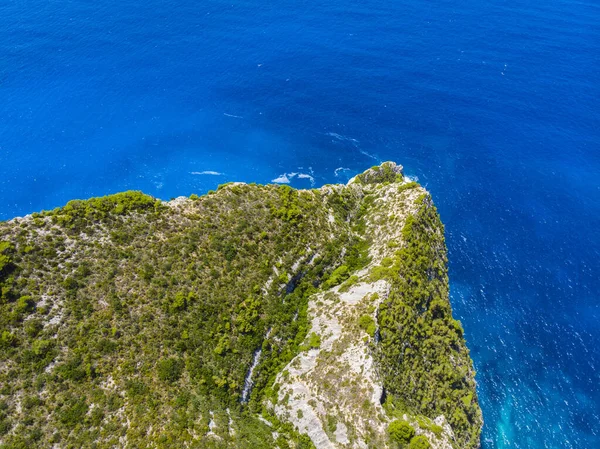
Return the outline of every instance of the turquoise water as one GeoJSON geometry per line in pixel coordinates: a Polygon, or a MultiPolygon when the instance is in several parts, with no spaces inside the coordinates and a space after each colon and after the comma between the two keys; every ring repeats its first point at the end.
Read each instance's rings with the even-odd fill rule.
{"type": "Polygon", "coordinates": [[[600,279],[598,275],[600,250],[600,6],[590,1],[383,1],[204,1],[145,2],[6,0],[0,3],[0,220],[61,205],[69,200],[137,188],[164,199],[206,191],[230,180],[254,182],[289,181],[295,188],[344,181],[379,161],[396,160],[432,192],[446,226],[454,311],[463,322],[478,374],[479,394],[486,421],[482,441],[484,448],[599,448],[600,279]]]}

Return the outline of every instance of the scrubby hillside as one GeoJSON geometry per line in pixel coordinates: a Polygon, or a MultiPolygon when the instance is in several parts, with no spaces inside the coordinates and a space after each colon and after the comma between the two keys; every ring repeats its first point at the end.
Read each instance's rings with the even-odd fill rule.
{"type": "Polygon", "coordinates": [[[396,447],[400,445],[466,448],[478,447],[481,416],[475,391],[474,375],[459,323],[452,318],[449,304],[443,227],[427,192],[403,178],[400,167],[387,162],[356,177],[351,183],[300,191],[285,186],[228,184],[202,197],[182,198],[165,203],[134,191],[68,204],[62,208],[0,223],[0,447],[199,447],[280,447],[396,447]],[[405,433],[394,431],[402,421],[405,433]]]}

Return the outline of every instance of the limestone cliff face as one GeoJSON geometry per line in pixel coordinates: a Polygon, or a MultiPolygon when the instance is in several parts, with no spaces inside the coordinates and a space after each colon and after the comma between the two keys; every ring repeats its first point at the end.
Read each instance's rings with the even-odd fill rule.
{"type": "Polygon", "coordinates": [[[474,373],[460,323],[453,319],[448,298],[447,260],[442,225],[427,191],[404,177],[401,166],[388,162],[358,175],[346,185],[331,185],[309,190],[230,183],[209,194],[163,202],[134,191],[69,204],[58,209],[0,223],[0,445],[7,447],[61,447],[318,448],[478,448],[482,419],[475,389],[474,373]]]}

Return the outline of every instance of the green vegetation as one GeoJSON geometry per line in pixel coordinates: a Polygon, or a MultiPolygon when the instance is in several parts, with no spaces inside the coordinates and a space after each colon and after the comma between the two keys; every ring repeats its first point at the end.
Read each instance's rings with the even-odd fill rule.
{"type": "Polygon", "coordinates": [[[334,286],[339,284],[344,281],[350,276],[348,266],[342,265],[334,270],[325,283],[322,287],[326,289],[334,286]]]}
{"type": "MultiPolygon", "coordinates": [[[[403,178],[400,171],[390,163],[359,176],[356,185],[298,192],[286,186],[228,184],[207,195],[167,204],[139,192],[128,192],[82,201],[70,201],[65,207],[0,224],[0,448],[51,447],[93,447],[98,449],[125,446],[140,448],[312,448],[307,435],[299,435],[292,424],[279,422],[265,407],[265,398],[277,398],[275,378],[300,351],[321,348],[321,336],[310,331],[308,300],[315,293],[340,284],[340,292],[362,281],[355,272],[369,264],[371,238],[364,218],[376,205],[376,183],[394,183],[403,178]],[[252,376],[253,387],[247,402],[241,402],[245,379],[258,349],[261,354],[252,376]],[[257,418],[264,416],[271,426],[257,418]]],[[[385,259],[376,276],[392,281],[392,291],[374,320],[375,308],[351,319],[373,338],[379,325],[382,343],[373,346],[386,390],[392,399],[390,408],[432,418],[443,413],[454,429],[461,447],[474,448],[481,424],[472,370],[459,323],[452,319],[448,301],[443,230],[429,197],[422,197],[418,214],[406,224],[396,257],[385,259]]]]}
{"type": "MultiPolygon", "coordinates": [[[[265,391],[285,364],[298,352],[307,335],[307,303],[309,295],[342,264],[341,250],[354,242],[345,225],[335,225],[335,239],[330,239],[331,230],[323,227],[329,212],[320,206],[325,201],[338,201],[336,196],[325,197],[318,191],[297,192],[288,187],[229,185],[210,195],[187,201],[182,207],[170,206],[136,191],[83,201],[71,201],[64,207],[13,222],[0,223],[1,300],[0,304],[1,388],[0,399],[5,405],[0,421],[4,434],[0,440],[6,447],[59,445],[113,447],[123,437],[134,447],[172,447],[173,442],[194,447],[273,447],[272,436],[256,418],[265,391]],[[248,405],[239,404],[244,381],[256,349],[262,348],[262,355],[253,377],[254,386],[248,405]],[[211,418],[216,422],[215,437],[195,439],[193,435],[206,435],[211,418]],[[31,398],[29,410],[19,405],[20,397],[31,398]],[[228,407],[234,424],[230,436],[228,407]]],[[[304,440],[291,428],[279,432],[292,446],[304,440]]],[[[320,346],[316,335],[307,340],[310,348],[320,346]]],[[[344,215],[356,206],[347,198],[344,215]]]]}
{"type": "MultiPolygon", "coordinates": [[[[407,422],[403,420],[395,420],[390,423],[388,427],[388,432],[392,441],[396,442],[400,448],[417,449],[428,449],[431,447],[427,438],[422,435],[416,435],[415,429],[407,422]]],[[[421,428],[421,423],[418,424],[421,428]]]]}
{"type": "Polygon", "coordinates": [[[10,266],[11,262],[10,253],[12,253],[14,249],[10,242],[2,241],[0,243],[0,273],[1,273],[10,266]]]}
{"type": "Polygon", "coordinates": [[[319,348],[321,343],[321,339],[319,335],[314,332],[310,334],[308,346],[312,349],[317,349],[319,348]]]}
{"type": "Polygon", "coordinates": [[[391,163],[386,162],[378,166],[374,166],[369,170],[356,176],[356,181],[362,184],[375,184],[392,183],[402,181],[403,177],[401,171],[401,167],[398,167],[391,163]]]}
{"type": "Polygon", "coordinates": [[[300,352],[301,351],[307,351],[311,349],[317,349],[320,347],[321,343],[321,336],[313,332],[307,337],[307,342],[299,347],[300,352]]]}
{"type": "Polygon", "coordinates": [[[400,193],[419,187],[419,184],[416,182],[413,181],[400,185],[400,187],[398,187],[398,193],[400,193]]]}
{"type": "Polygon", "coordinates": [[[137,191],[129,191],[103,197],[92,198],[87,200],[73,200],[69,202],[62,208],[58,208],[51,212],[43,214],[52,216],[54,222],[62,225],[73,230],[80,230],[84,227],[102,221],[107,222],[111,222],[123,214],[136,211],[140,212],[155,209],[159,209],[161,205],[160,201],[142,193],[137,191]]]}
{"type": "Polygon", "coordinates": [[[408,449],[428,449],[431,447],[429,442],[425,436],[421,435],[417,436],[415,436],[410,442],[408,447],[410,448],[408,449]]]}
{"type": "Polygon", "coordinates": [[[460,448],[479,448],[479,435],[482,419],[480,410],[474,395],[475,389],[474,373],[468,351],[464,343],[462,327],[452,316],[448,295],[447,263],[443,229],[435,207],[427,194],[419,198],[419,208],[417,214],[409,217],[402,231],[405,246],[396,252],[395,260],[385,275],[392,285],[389,298],[382,304],[378,317],[381,339],[377,352],[384,384],[394,400],[394,406],[413,415],[423,415],[432,419],[442,414],[447,418],[454,431],[460,448]]]}
{"type": "Polygon", "coordinates": [[[165,382],[172,383],[176,382],[181,376],[184,368],[184,364],[183,360],[176,358],[171,357],[164,360],[159,361],[157,370],[159,379],[165,382]]]}
{"type": "Polygon", "coordinates": [[[409,443],[415,434],[415,430],[410,424],[405,421],[401,420],[395,420],[390,423],[388,427],[388,432],[392,440],[397,442],[401,444],[405,444],[409,443]]]}
{"type": "Polygon", "coordinates": [[[374,336],[377,328],[375,321],[371,315],[362,315],[359,319],[359,326],[367,333],[372,337],[374,336]]]}
{"type": "Polygon", "coordinates": [[[346,292],[350,290],[352,286],[356,285],[359,281],[359,280],[358,276],[354,275],[352,275],[341,285],[338,291],[342,293],[346,292]]]}

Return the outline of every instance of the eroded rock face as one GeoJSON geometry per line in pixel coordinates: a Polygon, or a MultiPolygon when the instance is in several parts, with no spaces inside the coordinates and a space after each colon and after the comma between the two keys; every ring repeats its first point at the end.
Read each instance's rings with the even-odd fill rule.
{"type": "Polygon", "coordinates": [[[378,305],[387,294],[388,285],[384,280],[371,283],[359,283],[343,293],[339,293],[339,286],[314,296],[309,303],[309,313],[312,319],[311,332],[319,336],[320,346],[301,353],[292,361],[278,377],[277,382],[281,385],[275,411],[280,418],[294,423],[302,433],[308,434],[317,448],[344,447],[366,447],[366,440],[383,444],[385,440],[385,413],[381,405],[382,387],[378,379],[369,346],[373,338],[359,325],[361,317],[368,316],[374,320],[378,305]]]}

